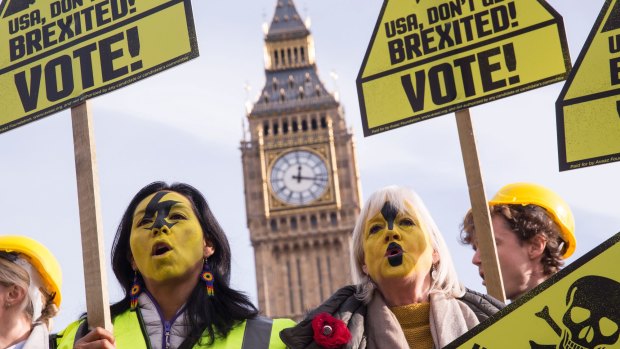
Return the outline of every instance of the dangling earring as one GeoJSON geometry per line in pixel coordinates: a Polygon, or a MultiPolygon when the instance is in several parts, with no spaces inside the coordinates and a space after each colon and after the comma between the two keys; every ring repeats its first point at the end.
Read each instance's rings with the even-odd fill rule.
{"type": "Polygon", "coordinates": [[[435,264],[432,264],[431,269],[431,278],[432,280],[436,280],[437,278],[437,268],[435,264]]]}
{"type": "Polygon", "coordinates": [[[208,297],[209,296],[214,296],[214,277],[206,258],[205,257],[204,262],[203,269],[201,274],[201,278],[205,283],[208,297]]]}
{"type": "Polygon", "coordinates": [[[141,292],[141,286],[139,282],[138,275],[137,271],[134,271],[134,278],[130,294],[130,306],[131,310],[135,310],[137,308],[138,304],[138,298],[141,292]]]}

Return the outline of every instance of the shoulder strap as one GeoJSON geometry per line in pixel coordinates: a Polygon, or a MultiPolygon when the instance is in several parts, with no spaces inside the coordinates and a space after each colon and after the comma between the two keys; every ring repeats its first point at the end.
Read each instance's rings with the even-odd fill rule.
{"type": "Polygon", "coordinates": [[[271,332],[273,324],[273,320],[265,317],[256,317],[256,318],[247,320],[244,334],[243,343],[241,349],[268,349],[270,344],[271,332]]]}
{"type": "Polygon", "coordinates": [[[88,322],[86,318],[81,322],[76,332],[76,334],[74,340],[74,348],[77,341],[88,334],[89,330],[88,329],[88,322]]]}

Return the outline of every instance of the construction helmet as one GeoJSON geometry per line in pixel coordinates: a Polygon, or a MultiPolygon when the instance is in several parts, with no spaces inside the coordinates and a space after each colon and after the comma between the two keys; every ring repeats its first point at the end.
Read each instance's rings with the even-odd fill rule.
{"type": "Polygon", "coordinates": [[[22,236],[17,236],[5,235],[0,237],[0,251],[19,254],[19,257],[27,261],[33,268],[37,270],[41,277],[44,286],[48,294],[54,295],[53,302],[60,308],[61,300],[62,272],[59,264],[57,260],[49,250],[42,244],[30,238],[22,236]]]}
{"type": "Polygon", "coordinates": [[[489,202],[489,205],[510,204],[520,204],[524,206],[530,204],[539,206],[545,208],[552,217],[554,221],[561,229],[561,236],[566,246],[563,258],[567,258],[572,255],[576,247],[576,241],[574,233],[575,227],[574,218],[571,210],[567,203],[558,195],[554,192],[540,185],[529,183],[512,183],[501,188],[489,202]]]}

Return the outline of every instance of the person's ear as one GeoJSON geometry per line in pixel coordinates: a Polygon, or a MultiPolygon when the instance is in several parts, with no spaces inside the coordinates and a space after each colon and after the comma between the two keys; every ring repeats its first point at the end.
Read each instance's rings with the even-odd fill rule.
{"type": "Polygon", "coordinates": [[[12,304],[21,304],[26,296],[26,290],[21,287],[16,285],[11,285],[8,293],[6,298],[6,302],[12,304]]]}
{"type": "Polygon", "coordinates": [[[203,242],[203,254],[204,258],[207,258],[214,254],[215,250],[215,248],[213,244],[210,240],[204,239],[203,242]]]}
{"type": "Polygon", "coordinates": [[[546,238],[540,234],[538,234],[534,236],[528,241],[528,252],[530,259],[536,259],[541,257],[544,253],[544,251],[546,247],[546,238]]]}
{"type": "Polygon", "coordinates": [[[362,265],[362,270],[365,275],[369,275],[368,270],[368,269],[367,265],[363,264],[365,265],[362,265]]]}

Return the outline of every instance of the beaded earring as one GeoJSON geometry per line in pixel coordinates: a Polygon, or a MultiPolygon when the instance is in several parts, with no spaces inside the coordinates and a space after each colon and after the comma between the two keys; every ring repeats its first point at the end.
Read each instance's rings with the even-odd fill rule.
{"type": "Polygon", "coordinates": [[[137,308],[138,304],[138,298],[142,290],[141,291],[141,286],[138,278],[138,274],[137,271],[134,271],[134,278],[132,286],[130,293],[130,306],[131,310],[135,310],[137,308]]]}
{"type": "Polygon", "coordinates": [[[203,269],[201,274],[201,278],[205,283],[206,288],[208,297],[209,296],[214,296],[214,277],[210,267],[206,258],[205,257],[204,262],[203,269]]]}

